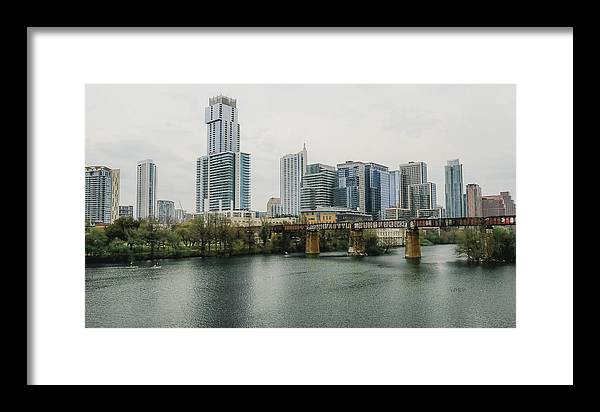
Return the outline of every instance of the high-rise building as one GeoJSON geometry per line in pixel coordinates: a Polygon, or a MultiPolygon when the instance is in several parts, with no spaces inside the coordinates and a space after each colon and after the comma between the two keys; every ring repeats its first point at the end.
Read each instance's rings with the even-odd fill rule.
{"type": "Polygon", "coordinates": [[[132,205],[126,205],[122,206],[119,206],[119,218],[129,217],[133,219],[134,217],[134,206],[132,205]]]}
{"type": "Polygon", "coordinates": [[[504,192],[500,192],[500,196],[501,196],[504,202],[506,211],[506,215],[516,215],[516,205],[512,199],[511,194],[507,191],[502,191],[504,192]]]}
{"type": "Polygon", "coordinates": [[[354,161],[348,161],[337,165],[337,184],[334,190],[333,202],[335,206],[348,208],[353,210],[357,210],[369,214],[375,218],[385,218],[385,209],[389,208],[389,172],[387,167],[372,162],[366,163],[354,161]]]}
{"type": "Polygon", "coordinates": [[[401,180],[400,171],[401,170],[389,171],[390,178],[389,176],[390,181],[389,190],[389,201],[390,207],[399,207],[400,203],[400,184],[401,180]]]}
{"type": "Polygon", "coordinates": [[[250,210],[250,155],[240,151],[240,127],[238,120],[237,104],[236,100],[225,96],[217,96],[209,99],[209,105],[205,110],[205,122],[207,126],[207,142],[208,154],[198,158],[196,165],[196,212],[235,210],[250,210]]]}
{"type": "Polygon", "coordinates": [[[458,159],[448,160],[445,169],[445,194],[446,214],[448,218],[457,217],[465,217],[465,212],[463,206],[464,202],[463,197],[464,192],[463,185],[463,176],[462,165],[458,159]]]}
{"type": "Polygon", "coordinates": [[[508,191],[500,192],[500,195],[490,195],[482,196],[482,214],[484,217],[493,216],[497,216],[516,215],[516,206],[511,197],[508,191]]]}
{"type": "Polygon", "coordinates": [[[87,166],[85,169],[85,220],[90,224],[102,223],[107,224],[111,223],[119,217],[120,178],[120,169],[111,169],[105,166],[87,166]]]}
{"type": "Polygon", "coordinates": [[[267,205],[267,209],[266,211],[267,217],[279,217],[281,214],[281,203],[280,198],[276,197],[272,197],[268,200],[267,205]]]}
{"type": "Polygon", "coordinates": [[[307,159],[307,153],[305,144],[300,152],[283,156],[280,160],[280,188],[281,210],[282,215],[287,216],[299,216],[300,208],[300,191],[302,184],[302,179],[306,171],[307,159]]]}
{"type": "Polygon", "coordinates": [[[185,221],[184,220],[186,212],[184,209],[178,208],[176,209],[175,210],[175,220],[177,223],[181,223],[185,221]]]}
{"type": "Polygon", "coordinates": [[[481,187],[477,184],[472,183],[466,185],[466,217],[483,217],[482,202],[482,196],[481,187]]]}
{"type": "Polygon", "coordinates": [[[410,207],[409,192],[409,186],[425,183],[427,182],[427,166],[425,162],[414,162],[413,161],[399,165],[399,181],[397,184],[399,188],[399,204],[400,208],[409,209],[410,207]]]}
{"type": "Polygon", "coordinates": [[[157,178],[157,169],[156,165],[152,159],[146,159],[138,162],[137,165],[137,185],[136,208],[136,217],[140,219],[156,218],[156,200],[157,178]]]}
{"type": "Polygon", "coordinates": [[[335,167],[318,163],[307,165],[306,170],[302,182],[300,193],[300,205],[301,209],[315,209],[318,207],[331,207],[333,204],[333,191],[336,181],[337,176],[335,167]]]}
{"type": "Polygon", "coordinates": [[[205,108],[205,122],[207,126],[207,145],[208,155],[224,152],[240,152],[240,127],[238,120],[237,104],[236,100],[225,96],[220,95],[215,97],[209,98],[209,106],[205,108]]]}
{"type": "Polygon", "coordinates": [[[419,184],[414,184],[409,186],[409,208],[411,211],[412,216],[418,216],[418,211],[422,209],[427,210],[435,209],[437,205],[436,198],[436,187],[435,183],[429,182],[419,184]]]}
{"type": "Polygon", "coordinates": [[[166,200],[157,200],[157,205],[158,219],[159,223],[166,224],[171,224],[175,223],[175,205],[174,201],[166,200]]]}

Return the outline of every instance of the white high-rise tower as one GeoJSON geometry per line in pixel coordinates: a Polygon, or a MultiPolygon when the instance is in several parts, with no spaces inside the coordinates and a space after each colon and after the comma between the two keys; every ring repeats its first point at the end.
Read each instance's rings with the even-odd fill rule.
{"type": "Polygon", "coordinates": [[[196,212],[232,210],[250,210],[250,154],[240,152],[240,127],[238,123],[237,100],[220,95],[209,99],[209,106],[205,108],[205,122],[207,126],[207,155],[201,156],[197,159],[196,170],[196,212]]]}
{"type": "Polygon", "coordinates": [[[298,216],[300,211],[300,207],[302,179],[306,172],[307,160],[307,153],[305,145],[299,153],[285,155],[280,160],[280,188],[281,210],[282,215],[298,216]]]}
{"type": "Polygon", "coordinates": [[[156,198],[157,176],[157,169],[155,164],[152,159],[146,159],[138,162],[137,165],[137,185],[136,208],[136,217],[140,219],[156,218],[156,198]]]}

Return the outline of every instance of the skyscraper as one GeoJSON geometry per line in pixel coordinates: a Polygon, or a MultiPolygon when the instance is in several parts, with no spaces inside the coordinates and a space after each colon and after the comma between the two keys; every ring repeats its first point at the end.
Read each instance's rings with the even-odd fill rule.
{"type": "Polygon", "coordinates": [[[120,169],[111,169],[105,166],[87,166],[85,169],[85,218],[87,223],[94,224],[99,223],[110,224],[119,217],[120,177],[120,169]]]}
{"type": "Polygon", "coordinates": [[[240,152],[240,126],[238,122],[237,104],[236,100],[225,96],[220,95],[215,97],[209,98],[209,106],[205,108],[205,122],[207,126],[207,145],[208,155],[224,152],[240,152]]]}
{"type": "Polygon", "coordinates": [[[390,207],[399,207],[400,203],[400,183],[401,179],[400,174],[400,170],[389,171],[390,177],[390,183],[389,187],[390,199],[389,204],[390,202],[390,207]]]}
{"type": "Polygon", "coordinates": [[[157,214],[159,223],[166,224],[171,224],[175,223],[175,205],[174,201],[166,200],[157,200],[157,214]]]}
{"type": "Polygon", "coordinates": [[[482,204],[482,196],[481,187],[477,184],[466,184],[466,217],[483,217],[482,204]]]}
{"type": "Polygon", "coordinates": [[[137,165],[137,185],[136,208],[136,217],[140,219],[156,218],[156,200],[157,178],[157,168],[152,159],[146,159],[138,162],[137,165]]]}
{"type": "Polygon", "coordinates": [[[300,205],[301,209],[315,209],[318,207],[329,207],[333,205],[333,191],[336,181],[336,172],[335,167],[318,163],[307,165],[306,172],[302,180],[300,205]]]}
{"type": "Polygon", "coordinates": [[[237,100],[221,95],[209,99],[209,106],[205,108],[205,122],[207,126],[207,146],[208,154],[198,157],[196,167],[196,212],[234,210],[250,210],[250,155],[240,151],[240,126],[238,122],[237,100]]]}
{"type": "Polygon", "coordinates": [[[399,180],[398,184],[399,190],[399,205],[401,208],[408,209],[410,208],[409,193],[409,187],[412,185],[426,183],[427,181],[427,166],[425,162],[414,162],[412,161],[407,163],[399,165],[399,180]]]}
{"type": "Polygon", "coordinates": [[[445,169],[445,193],[446,213],[446,217],[452,218],[453,217],[462,217],[466,214],[463,208],[463,196],[464,192],[463,185],[463,178],[462,165],[458,159],[448,160],[445,169]]]}
{"type": "Polygon", "coordinates": [[[300,189],[302,185],[302,179],[306,171],[307,159],[307,153],[305,144],[300,152],[283,156],[280,160],[280,188],[281,210],[282,215],[298,216],[300,211],[300,189]]]}
{"type": "Polygon", "coordinates": [[[385,218],[385,209],[389,208],[389,172],[387,167],[372,162],[366,163],[355,161],[348,161],[337,165],[337,184],[334,190],[334,206],[344,207],[370,214],[375,218],[385,218]]]}

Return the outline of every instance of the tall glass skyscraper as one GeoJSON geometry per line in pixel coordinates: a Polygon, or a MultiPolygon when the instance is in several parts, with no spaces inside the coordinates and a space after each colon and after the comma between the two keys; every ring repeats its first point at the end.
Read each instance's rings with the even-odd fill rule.
{"type": "Polygon", "coordinates": [[[464,191],[462,165],[458,159],[448,160],[445,169],[445,193],[446,213],[446,217],[464,217],[466,214],[464,208],[464,191]]]}
{"type": "Polygon", "coordinates": [[[205,122],[207,126],[207,154],[198,158],[196,166],[196,212],[232,210],[250,210],[250,155],[240,151],[240,126],[238,122],[237,103],[235,99],[220,95],[209,99],[209,106],[205,108],[205,122]]]}
{"type": "Polygon", "coordinates": [[[385,217],[385,209],[389,208],[390,198],[390,182],[389,171],[387,167],[372,162],[368,163],[349,161],[337,165],[337,185],[334,189],[334,205],[348,208],[370,214],[377,219],[385,217]]]}
{"type": "Polygon", "coordinates": [[[157,168],[152,159],[146,159],[138,162],[137,165],[137,184],[136,207],[136,218],[141,219],[156,218],[156,200],[157,178],[157,168]]]}
{"type": "Polygon", "coordinates": [[[120,176],[120,169],[113,169],[103,166],[87,166],[85,169],[85,220],[90,224],[102,223],[107,224],[111,223],[119,217],[120,176]]]}

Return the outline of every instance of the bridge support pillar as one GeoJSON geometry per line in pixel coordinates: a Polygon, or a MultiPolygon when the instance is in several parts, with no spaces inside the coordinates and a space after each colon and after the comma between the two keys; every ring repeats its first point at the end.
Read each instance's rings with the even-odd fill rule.
{"type": "Polygon", "coordinates": [[[317,256],[320,254],[319,235],[319,231],[307,231],[306,236],[306,246],[305,253],[310,256],[317,256]]]}
{"type": "Polygon", "coordinates": [[[410,259],[421,258],[421,248],[419,236],[419,228],[407,228],[405,236],[405,258],[410,259]]]}
{"type": "Polygon", "coordinates": [[[348,254],[352,256],[364,256],[366,255],[364,247],[363,230],[350,230],[350,240],[349,244],[348,254]]]}

